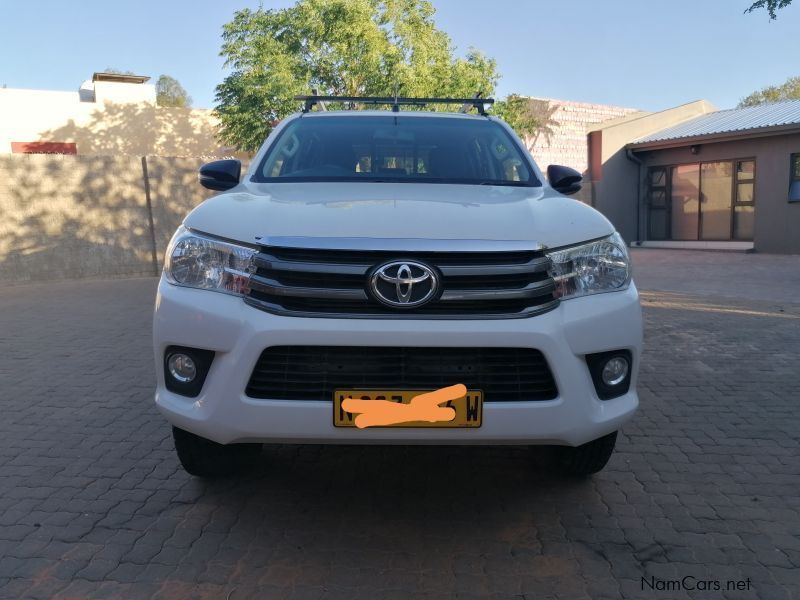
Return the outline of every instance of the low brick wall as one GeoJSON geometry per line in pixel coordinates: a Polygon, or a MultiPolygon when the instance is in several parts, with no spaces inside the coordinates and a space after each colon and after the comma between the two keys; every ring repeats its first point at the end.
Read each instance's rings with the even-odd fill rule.
{"type": "Polygon", "coordinates": [[[204,160],[199,158],[137,157],[126,156],[0,155],[0,281],[6,283],[91,277],[123,277],[157,275],[167,242],[177,226],[188,212],[212,193],[197,184],[197,169],[204,160]],[[150,190],[150,206],[148,202],[146,180],[150,190]]]}

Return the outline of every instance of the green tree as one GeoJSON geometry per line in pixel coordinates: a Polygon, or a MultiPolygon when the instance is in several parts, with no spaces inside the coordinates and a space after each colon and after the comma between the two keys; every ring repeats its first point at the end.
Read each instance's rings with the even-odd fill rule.
{"type": "Polygon", "coordinates": [[[158,79],[156,85],[156,102],[158,106],[171,107],[191,107],[192,99],[180,83],[174,78],[168,75],[161,75],[158,79]]]}
{"type": "Polygon", "coordinates": [[[800,99],[800,77],[791,77],[784,84],[777,86],[768,86],[747,96],[741,100],[738,106],[743,107],[754,106],[767,103],[793,99],[800,99]]]}
{"type": "Polygon", "coordinates": [[[745,11],[748,13],[754,12],[754,11],[765,7],[768,11],[771,20],[777,19],[777,10],[781,9],[791,4],[792,0],[757,0],[745,11]]]}
{"type": "Polygon", "coordinates": [[[486,96],[491,94],[499,77],[494,60],[473,49],[463,58],[454,57],[454,47],[448,35],[433,23],[434,8],[428,0],[299,0],[294,6],[284,9],[239,10],[224,27],[221,54],[232,71],[216,89],[216,110],[221,122],[221,136],[224,142],[247,151],[255,151],[277,121],[298,109],[298,102],[291,98],[315,88],[322,94],[351,95],[385,95],[430,96],[472,97],[478,90],[486,96]]]}
{"type": "Polygon", "coordinates": [[[542,110],[542,103],[547,101],[541,101],[517,94],[509,94],[504,100],[496,102],[494,107],[495,113],[506,121],[517,133],[521,137],[526,139],[532,137],[543,128],[546,119],[552,116],[552,112],[544,116],[542,110]]]}

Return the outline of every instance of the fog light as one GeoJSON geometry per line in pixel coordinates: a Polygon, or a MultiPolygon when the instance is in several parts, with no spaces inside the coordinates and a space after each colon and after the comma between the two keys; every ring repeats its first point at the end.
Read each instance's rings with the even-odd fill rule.
{"type": "Polygon", "coordinates": [[[631,351],[626,349],[619,349],[610,351],[585,355],[586,360],[597,395],[600,400],[609,400],[626,394],[629,390],[632,376],[633,357],[631,351]]]}
{"type": "Polygon", "coordinates": [[[210,350],[181,346],[168,346],[165,350],[163,355],[164,383],[168,391],[187,397],[197,397],[201,392],[214,358],[215,353],[210,350]]]}
{"type": "Polygon", "coordinates": [[[180,353],[173,353],[168,358],[168,369],[171,376],[179,382],[184,383],[191,382],[196,378],[197,370],[194,360],[188,355],[180,353]]]}
{"type": "Polygon", "coordinates": [[[629,364],[627,359],[620,356],[616,356],[607,361],[604,366],[602,372],[602,380],[605,385],[610,386],[615,386],[623,382],[627,376],[629,369],[629,364]]]}

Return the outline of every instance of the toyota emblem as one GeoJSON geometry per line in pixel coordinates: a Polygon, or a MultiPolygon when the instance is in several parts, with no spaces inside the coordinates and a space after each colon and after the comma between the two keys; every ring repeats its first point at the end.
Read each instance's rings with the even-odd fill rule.
{"type": "Polygon", "coordinates": [[[371,293],[377,300],[386,305],[395,308],[412,308],[421,306],[434,298],[439,288],[439,279],[432,268],[420,262],[397,260],[379,265],[374,271],[370,278],[369,285],[371,293]]]}

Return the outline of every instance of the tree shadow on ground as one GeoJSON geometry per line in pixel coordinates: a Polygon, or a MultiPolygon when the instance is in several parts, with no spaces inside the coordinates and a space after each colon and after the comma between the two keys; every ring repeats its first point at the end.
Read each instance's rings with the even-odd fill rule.
{"type": "Polygon", "coordinates": [[[91,277],[125,277],[157,274],[166,241],[188,212],[210,195],[197,184],[196,170],[205,159],[202,155],[219,149],[200,147],[210,138],[208,121],[172,114],[186,109],[165,109],[133,104],[107,104],[104,110],[96,110],[85,124],[70,121],[62,127],[40,133],[41,140],[76,141],[80,155],[0,155],[0,211],[4,217],[0,225],[0,281],[23,281],[91,277]],[[149,206],[142,158],[147,153],[166,154],[169,158],[149,156],[149,206]],[[174,156],[180,148],[185,156],[174,156]]]}

